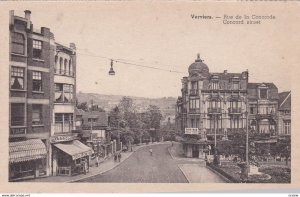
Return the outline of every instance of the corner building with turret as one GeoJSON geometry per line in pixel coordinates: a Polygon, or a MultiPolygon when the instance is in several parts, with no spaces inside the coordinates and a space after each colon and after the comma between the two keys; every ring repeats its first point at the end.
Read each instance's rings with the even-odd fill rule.
{"type": "Polygon", "coordinates": [[[248,76],[248,70],[241,73],[230,73],[226,71],[219,73],[215,73],[209,72],[209,67],[200,58],[199,53],[197,59],[188,67],[189,76],[182,78],[182,95],[178,98],[176,108],[176,126],[178,131],[184,133],[183,147],[185,156],[188,157],[201,158],[205,158],[205,155],[210,155],[215,153],[215,146],[219,141],[228,139],[228,136],[237,131],[244,131],[246,128],[247,94],[248,76]]]}

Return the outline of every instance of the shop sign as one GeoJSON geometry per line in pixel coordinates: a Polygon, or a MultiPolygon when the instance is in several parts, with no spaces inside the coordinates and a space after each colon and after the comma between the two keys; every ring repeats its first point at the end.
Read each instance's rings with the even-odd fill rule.
{"type": "Polygon", "coordinates": [[[199,129],[197,128],[185,128],[185,134],[198,135],[199,133],[199,129]]]}
{"type": "Polygon", "coordinates": [[[80,158],[91,155],[93,152],[92,150],[89,151],[77,154],[72,156],[72,159],[75,160],[79,158],[80,158]]]}
{"type": "Polygon", "coordinates": [[[58,135],[54,136],[51,136],[50,139],[50,143],[57,143],[62,142],[71,141],[75,140],[75,136],[73,135],[58,135]]]}

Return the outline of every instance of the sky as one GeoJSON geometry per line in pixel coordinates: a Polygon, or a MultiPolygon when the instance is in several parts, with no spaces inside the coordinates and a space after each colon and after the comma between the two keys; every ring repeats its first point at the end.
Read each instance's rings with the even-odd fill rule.
{"type": "Polygon", "coordinates": [[[24,8],[32,10],[31,19],[35,28],[43,26],[48,27],[55,36],[55,41],[67,45],[71,42],[75,42],[77,49],[77,92],[148,97],[154,98],[171,96],[176,97],[180,96],[181,78],[188,75],[188,66],[195,61],[198,52],[208,66],[211,72],[222,72],[226,70],[230,72],[241,72],[249,69],[249,82],[274,82],[280,91],[286,91],[291,89],[290,77],[291,73],[290,47],[286,41],[287,36],[284,30],[291,27],[285,22],[289,14],[280,14],[280,8],[275,7],[271,9],[260,9],[249,7],[242,9],[236,9],[232,4],[225,4],[221,6],[216,6],[195,2],[186,3],[180,2],[171,3],[103,2],[90,4],[50,3],[36,7],[34,3],[27,6],[16,6],[15,15],[24,16],[24,8]],[[196,20],[191,18],[191,14],[217,16],[221,17],[225,14],[232,15],[253,13],[260,15],[275,15],[276,19],[272,20],[264,20],[261,25],[222,25],[222,19],[204,20],[196,20]],[[110,60],[96,56],[106,57],[114,59],[122,59],[147,66],[152,66],[164,69],[179,71],[183,73],[177,73],[145,68],[114,62],[115,76],[109,76],[110,60]]]}

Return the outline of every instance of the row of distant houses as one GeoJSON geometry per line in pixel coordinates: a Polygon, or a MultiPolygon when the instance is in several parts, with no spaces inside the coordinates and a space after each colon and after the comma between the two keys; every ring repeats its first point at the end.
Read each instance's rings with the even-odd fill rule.
{"type": "Polygon", "coordinates": [[[277,143],[281,139],[290,139],[291,131],[291,91],[278,93],[278,89],[274,83],[250,83],[248,71],[237,73],[230,73],[226,71],[219,73],[209,72],[209,68],[198,55],[197,59],[188,67],[189,76],[182,78],[182,95],[178,98],[176,108],[176,127],[178,132],[184,134],[185,137],[183,143],[186,157],[197,157],[204,158],[208,146],[213,151],[219,141],[229,140],[235,132],[245,132],[247,127],[249,131],[252,135],[261,136],[260,140],[257,140],[256,143],[272,145],[277,143]]]}

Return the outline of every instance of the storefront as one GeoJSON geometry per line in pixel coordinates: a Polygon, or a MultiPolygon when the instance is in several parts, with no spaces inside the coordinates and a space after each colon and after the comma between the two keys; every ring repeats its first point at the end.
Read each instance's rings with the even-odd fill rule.
{"type": "Polygon", "coordinates": [[[89,170],[89,165],[90,157],[93,153],[93,150],[89,147],[78,141],[74,135],[70,134],[68,135],[60,135],[54,136],[50,138],[50,142],[52,145],[52,171],[54,176],[70,176],[82,173],[87,173],[89,170]]]}
{"type": "Polygon", "coordinates": [[[45,144],[39,139],[31,139],[22,141],[14,142],[10,142],[9,145],[9,181],[15,181],[25,179],[35,178],[40,177],[47,176],[47,152],[45,144]]]}

